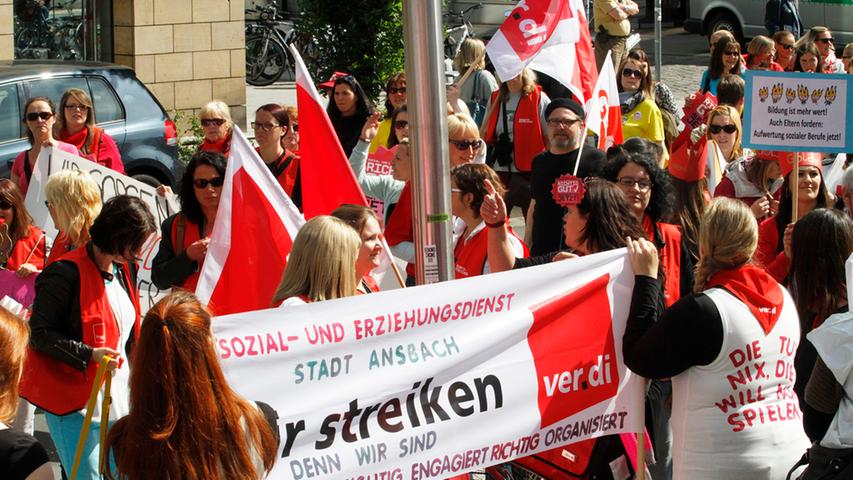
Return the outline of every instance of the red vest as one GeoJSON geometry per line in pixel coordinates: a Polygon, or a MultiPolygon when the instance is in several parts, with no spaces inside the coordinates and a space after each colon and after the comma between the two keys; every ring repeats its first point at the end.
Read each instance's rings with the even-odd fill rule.
{"type": "MultiPolygon", "coordinates": [[[[41,352],[29,347],[19,393],[31,403],[55,415],[65,415],[84,408],[91,392],[98,365],[94,362],[89,362],[86,371],[82,372],[41,352]]],[[[82,342],[94,348],[103,347],[118,349],[120,334],[117,321],[114,317],[105,289],[104,281],[98,268],[89,256],[86,248],[78,248],[62,258],[73,263],[77,266],[80,276],[80,300],[82,332],[82,342]]],[[[140,324],[140,311],[138,294],[126,265],[122,265],[121,272],[130,288],[130,296],[136,312],[133,335],[138,339],[140,324]]]]}
{"type": "Polygon", "coordinates": [[[45,266],[49,265],[58,260],[72,249],[73,249],[66,234],[60,231],[53,243],[48,257],[45,266]]]}
{"type": "MultiPolygon", "coordinates": [[[[397,203],[388,220],[384,235],[390,247],[406,241],[413,241],[413,228],[412,207],[411,182],[406,182],[397,203]]],[[[406,274],[414,278],[414,265],[409,263],[406,268],[406,274]]]]}
{"type": "MultiPolygon", "coordinates": [[[[189,246],[200,239],[199,233],[200,229],[198,225],[191,221],[182,213],[178,213],[174,218],[171,228],[171,240],[174,251],[176,255],[186,251],[189,246]],[[184,229],[182,238],[177,238],[178,232],[178,223],[183,220],[184,229]]],[[[186,278],[181,284],[176,286],[191,292],[194,292],[198,283],[204,259],[198,261],[198,269],[186,278]]]]}
{"type": "MultiPolygon", "coordinates": [[[[536,86],[532,93],[521,97],[513,119],[513,138],[515,167],[521,172],[530,172],[533,158],[546,149],[542,137],[539,107],[541,91],[541,87],[536,86]]],[[[500,106],[496,106],[492,111],[492,115],[489,117],[484,141],[488,144],[496,142],[495,129],[501,118],[500,106]]],[[[492,93],[491,98],[491,104],[494,105],[497,100],[499,90],[492,93]]]]}
{"type": "Polygon", "coordinates": [[[6,269],[16,271],[22,264],[30,263],[38,269],[43,270],[45,263],[45,237],[43,231],[34,226],[30,226],[27,237],[19,239],[15,244],[6,265],[6,269]]]}
{"type": "Polygon", "coordinates": [[[668,307],[675,303],[680,297],[680,270],[681,248],[681,233],[678,226],[671,224],[660,222],[655,224],[660,234],[660,238],[655,239],[654,232],[654,227],[650,218],[646,215],[643,220],[643,226],[648,238],[653,240],[656,243],[663,242],[664,246],[659,252],[661,265],[665,276],[664,291],[665,305],[668,307]]]}
{"type": "Polygon", "coordinates": [[[369,274],[368,274],[363,277],[361,281],[368,292],[362,292],[361,290],[357,290],[358,295],[370,293],[376,293],[380,291],[379,286],[374,278],[369,274]]]}
{"type": "MultiPolygon", "coordinates": [[[[457,279],[478,276],[483,274],[488,256],[488,227],[484,227],[476,234],[471,238],[466,241],[465,237],[460,237],[454,249],[455,271],[457,279]]],[[[521,240],[510,227],[507,227],[509,234],[517,238],[523,245],[525,259],[529,254],[528,249],[521,240]]]]}

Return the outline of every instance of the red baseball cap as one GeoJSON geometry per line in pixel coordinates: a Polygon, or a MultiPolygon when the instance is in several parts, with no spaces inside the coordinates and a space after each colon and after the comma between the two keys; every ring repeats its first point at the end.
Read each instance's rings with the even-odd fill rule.
{"type": "Polygon", "coordinates": [[[328,81],[321,83],[317,85],[318,88],[333,89],[335,81],[339,78],[350,76],[350,74],[345,72],[339,72],[335,71],[331,76],[328,81]]]}

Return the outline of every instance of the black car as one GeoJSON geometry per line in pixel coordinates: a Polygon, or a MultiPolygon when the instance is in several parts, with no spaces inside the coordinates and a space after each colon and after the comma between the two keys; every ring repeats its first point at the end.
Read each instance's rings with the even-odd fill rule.
{"type": "Polygon", "coordinates": [[[94,103],[96,124],[114,139],[120,151],[127,174],[152,185],[165,184],[174,188],[183,168],[178,159],[178,140],[176,127],[158,101],[138,79],[131,68],[114,64],[28,60],[0,61],[0,177],[9,178],[13,160],[18,153],[30,148],[26,136],[26,127],[22,122],[22,112],[27,100],[35,96],[45,96],[54,100],[57,106],[62,95],[68,88],[79,88],[89,93],[94,103]]]}

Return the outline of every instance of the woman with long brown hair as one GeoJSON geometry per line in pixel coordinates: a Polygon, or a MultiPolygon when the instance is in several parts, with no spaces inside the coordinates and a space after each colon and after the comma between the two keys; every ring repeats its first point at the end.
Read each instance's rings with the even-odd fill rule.
{"type": "Polygon", "coordinates": [[[60,101],[59,112],[54,128],[57,139],[75,146],[84,157],[103,166],[124,174],[125,172],[120,152],[113,138],[95,125],[95,114],[93,102],[87,93],[81,89],[71,88],[64,93],[60,101]]]}
{"type": "Polygon", "coordinates": [[[15,183],[7,179],[0,179],[0,269],[15,271],[19,277],[27,277],[43,269],[45,261],[45,236],[41,229],[33,225],[33,220],[25,206],[23,196],[15,183]]]}
{"type": "Polygon", "coordinates": [[[176,479],[228,479],[251,480],[264,478],[274,465],[277,446],[273,429],[260,409],[234,392],[228,385],[219,363],[211,330],[211,314],[192,293],[177,290],[159,302],[146,314],[134,353],[134,366],[130,379],[130,411],[125,417],[117,421],[109,433],[105,447],[114,451],[119,478],[133,480],[156,477],[176,479]]]}

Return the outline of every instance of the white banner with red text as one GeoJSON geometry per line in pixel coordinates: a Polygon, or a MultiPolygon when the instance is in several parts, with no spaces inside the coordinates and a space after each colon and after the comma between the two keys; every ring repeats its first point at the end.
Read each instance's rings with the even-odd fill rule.
{"type": "Polygon", "coordinates": [[[214,318],[213,329],[222,364],[231,386],[246,399],[267,403],[277,411],[281,441],[276,465],[269,479],[401,479],[444,478],[598,436],[642,431],[644,380],[628,371],[622,360],[622,341],[633,285],[633,273],[622,249],[527,269],[316,303],[214,318]]]}
{"type": "Polygon", "coordinates": [[[83,158],[57,149],[45,148],[37,159],[24,204],[34,220],[34,224],[45,231],[49,247],[58,233],[47,209],[44,188],[50,174],[66,169],[80,170],[89,173],[98,185],[103,202],[117,195],[128,195],[140,198],[147,206],[155,219],[157,230],[146,242],[140,255],[141,260],[137,277],[137,286],[140,296],[140,304],[143,314],[168,292],[162,292],[151,282],[151,264],[159,248],[160,238],[160,226],[163,221],[180,210],[178,201],[174,193],[163,196],[159,195],[154,187],[83,158]]]}

